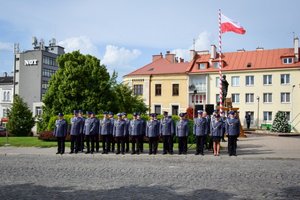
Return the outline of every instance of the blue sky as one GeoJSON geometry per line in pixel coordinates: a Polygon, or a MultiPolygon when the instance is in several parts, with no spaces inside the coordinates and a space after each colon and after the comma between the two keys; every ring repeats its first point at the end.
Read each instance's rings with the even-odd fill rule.
{"type": "Polygon", "coordinates": [[[54,36],[60,45],[66,47],[66,51],[80,50],[83,54],[91,54],[99,58],[106,65],[110,72],[114,70],[119,73],[119,80],[126,74],[151,62],[152,54],[164,53],[168,50],[176,52],[178,56],[188,59],[188,51],[193,47],[193,39],[196,39],[195,50],[209,50],[211,44],[218,44],[218,8],[222,9],[223,14],[239,22],[248,31],[244,36],[232,33],[223,34],[223,51],[235,51],[239,49],[253,50],[259,46],[268,49],[293,47],[293,33],[298,37],[300,33],[300,26],[297,22],[300,17],[300,0],[294,0],[248,0],[208,0],[143,0],[50,0],[46,1],[34,0],[0,0],[0,73],[12,71],[13,61],[13,43],[19,43],[21,51],[31,49],[32,35],[39,39],[43,38],[47,43],[54,36]]]}

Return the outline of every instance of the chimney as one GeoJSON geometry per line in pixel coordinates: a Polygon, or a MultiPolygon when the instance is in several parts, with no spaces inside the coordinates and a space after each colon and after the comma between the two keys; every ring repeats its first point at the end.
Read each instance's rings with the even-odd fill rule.
{"type": "Polygon", "coordinates": [[[190,61],[192,61],[196,55],[196,51],[194,50],[190,50],[190,61]]]}
{"type": "Polygon", "coordinates": [[[175,63],[175,54],[170,53],[170,51],[166,51],[166,53],[165,57],[169,62],[174,63],[175,63]]]}
{"type": "Polygon", "coordinates": [[[265,49],[262,47],[258,47],[257,46],[256,51],[261,51],[265,49]]]}
{"type": "Polygon", "coordinates": [[[158,54],[160,55],[153,55],[152,58],[152,62],[153,62],[162,58],[163,58],[162,53],[158,54]]]}
{"type": "Polygon", "coordinates": [[[216,46],[215,45],[211,45],[211,54],[210,58],[212,59],[216,59],[216,46]]]}
{"type": "Polygon", "coordinates": [[[294,39],[294,47],[295,61],[293,62],[299,62],[299,38],[297,37],[295,38],[294,39]]]}
{"type": "Polygon", "coordinates": [[[238,49],[237,52],[245,52],[245,51],[244,47],[243,49],[238,49]]]}
{"type": "Polygon", "coordinates": [[[180,63],[183,63],[184,61],[184,59],[182,58],[180,58],[180,63]]]}

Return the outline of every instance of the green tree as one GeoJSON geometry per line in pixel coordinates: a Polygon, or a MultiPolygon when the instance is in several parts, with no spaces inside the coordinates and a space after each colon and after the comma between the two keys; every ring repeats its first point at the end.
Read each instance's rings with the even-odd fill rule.
{"type": "Polygon", "coordinates": [[[20,96],[16,95],[14,97],[14,101],[11,109],[8,113],[8,116],[9,120],[7,126],[9,132],[14,135],[19,136],[26,136],[30,135],[32,127],[34,126],[35,122],[33,116],[32,118],[32,113],[28,107],[28,106],[23,100],[20,96]]]}
{"type": "Polygon", "coordinates": [[[278,111],[276,114],[275,118],[272,125],[271,131],[274,132],[278,132],[287,133],[291,132],[291,129],[289,124],[288,121],[286,113],[282,111],[278,111]]]}

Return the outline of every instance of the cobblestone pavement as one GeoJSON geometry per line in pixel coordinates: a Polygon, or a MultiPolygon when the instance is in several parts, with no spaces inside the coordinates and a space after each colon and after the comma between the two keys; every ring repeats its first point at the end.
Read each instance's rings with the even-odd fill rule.
{"type": "MultiPolygon", "coordinates": [[[[213,157],[209,151],[205,156],[196,156],[192,154],[180,156],[176,155],[161,155],[151,156],[147,154],[137,155],[116,155],[112,154],[106,155],[99,154],[89,155],[82,154],[72,155],[54,155],[55,149],[42,149],[40,154],[33,153],[25,148],[17,148],[9,147],[6,152],[4,147],[0,148],[0,199],[132,199],[191,199],[300,199],[300,159],[296,156],[299,151],[289,156],[277,154],[280,149],[270,150],[268,145],[260,148],[260,144],[254,147],[255,140],[261,139],[257,137],[250,137],[246,139],[241,139],[239,147],[239,155],[235,157],[228,157],[223,150],[221,157],[213,157]]],[[[277,142],[282,139],[277,137],[277,142]]]]}

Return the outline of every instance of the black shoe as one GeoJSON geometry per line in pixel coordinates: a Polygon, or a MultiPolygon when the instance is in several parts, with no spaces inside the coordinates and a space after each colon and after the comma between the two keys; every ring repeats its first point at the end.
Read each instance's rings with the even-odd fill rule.
{"type": "Polygon", "coordinates": [[[173,155],[173,151],[168,154],[173,155]]]}
{"type": "Polygon", "coordinates": [[[90,154],[93,154],[95,152],[91,151],[90,154]]]}
{"type": "Polygon", "coordinates": [[[70,152],[69,153],[69,154],[73,154],[75,152],[72,151],[70,152]]]}
{"type": "Polygon", "coordinates": [[[137,154],[136,153],[136,152],[132,152],[131,155],[137,154]]]}
{"type": "Polygon", "coordinates": [[[181,151],[180,153],[179,151],[178,155],[182,155],[181,151]]]}
{"type": "Polygon", "coordinates": [[[122,152],[122,155],[125,155],[125,152],[122,152]]]}
{"type": "Polygon", "coordinates": [[[195,155],[199,155],[201,153],[197,152],[196,151],[195,155]]]}
{"type": "Polygon", "coordinates": [[[59,153],[62,155],[65,153],[63,152],[59,153]]]}
{"type": "Polygon", "coordinates": [[[163,152],[163,155],[167,154],[167,152],[163,152]]]}
{"type": "Polygon", "coordinates": [[[90,151],[88,151],[84,154],[90,154],[90,151]]]}
{"type": "Polygon", "coordinates": [[[120,152],[116,152],[116,155],[120,154],[120,152]]]}
{"type": "Polygon", "coordinates": [[[79,153],[77,152],[79,151],[75,151],[75,154],[79,153]]]}
{"type": "Polygon", "coordinates": [[[60,154],[60,152],[56,152],[56,154],[60,154]]]}
{"type": "Polygon", "coordinates": [[[102,154],[106,154],[105,150],[104,152],[103,150],[102,154]]]}

